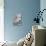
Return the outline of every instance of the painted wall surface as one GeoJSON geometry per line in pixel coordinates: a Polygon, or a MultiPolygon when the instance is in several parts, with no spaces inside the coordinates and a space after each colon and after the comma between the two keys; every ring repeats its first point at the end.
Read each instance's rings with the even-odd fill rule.
{"type": "Polygon", "coordinates": [[[25,36],[30,30],[31,32],[32,24],[34,22],[32,22],[34,18],[34,17],[38,16],[34,13],[38,11],[39,11],[40,7],[40,1],[38,0],[7,0],[3,1],[5,2],[4,6],[5,5],[4,9],[5,7],[4,12],[4,16],[5,20],[4,18],[5,24],[4,22],[5,30],[5,34],[4,32],[5,36],[5,40],[10,41],[17,41],[21,38],[25,36]],[[15,17],[17,13],[18,14],[19,12],[22,16],[22,22],[23,22],[21,26],[13,26],[12,22],[12,18],[14,15],[15,17]]]}
{"type": "MultiPolygon", "coordinates": [[[[44,9],[46,9],[46,0],[41,0],[40,3],[40,7],[41,11],[44,9]]],[[[40,21],[40,25],[46,26],[46,11],[44,11],[42,17],[43,17],[43,21],[44,22],[40,21]]]]}

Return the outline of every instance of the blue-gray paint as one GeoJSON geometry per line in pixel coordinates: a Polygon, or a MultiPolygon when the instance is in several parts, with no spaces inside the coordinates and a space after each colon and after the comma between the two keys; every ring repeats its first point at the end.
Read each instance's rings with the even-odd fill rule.
{"type": "Polygon", "coordinates": [[[36,16],[35,12],[39,11],[37,10],[40,9],[40,0],[6,0],[4,5],[5,5],[4,9],[5,7],[4,12],[4,16],[5,20],[4,18],[5,24],[4,22],[5,26],[4,24],[5,28],[5,40],[12,41],[17,41],[21,38],[23,37],[31,30],[32,26],[32,22],[34,18],[35,16],[36,18],[36,16]],[[22,15],[22,20],[23,22],[21,26],[15,26],[15,28],[12,24],[12,17],[15,16],[17,16],[15,15],[19,13],[23,14],[22,15]]]}
{"type": "MultiPolygon", "coordinates": [[[[42,18],[43,16],[43,21],[44,22],[40,21],[40,25],[45,26],[46,28],[46,10],[43,12],[42,18]]],[[[46,9],[46,4],[46,0],[41,0],[40,3],[40,10],[43,11],[41,10],[46,9]]]]}

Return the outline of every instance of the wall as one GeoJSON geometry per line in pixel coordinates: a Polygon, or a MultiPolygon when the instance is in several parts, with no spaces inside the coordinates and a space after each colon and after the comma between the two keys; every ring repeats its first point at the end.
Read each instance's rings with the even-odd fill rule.
{"type": "Polygon", "coordinates": [[[5,30],[4,28],[5,34],[5,40],[10,41],[17,41],[21,38],[25,36],[29,31],[31,31],[33,21],[34,17],[38,16],[34,13],[38,11],[39,11],[40,7],[40,0],[4,0],[5,4],[3,5],[5,5],[4,10],[4,20],[5,24],[4,22],[5,30]],[[21,26],[16,26],[14,27],[12,23],[12,17],[15,16],[17,16],[15,15],[19,13],[23,14],[22,15],[22,20],[23,22],[21,26]]]}
{"type": "MultiPolygon", "coordinates": [[[[41,0],[40,3],[40,7],[41,11],[44,9],[46,9],[46,0],[41,0]]],[[[42,18],[43,16],[43,23],[41,20],[40,25],[46,26],[46,11],[44,11],[43,14],[42,18]]]]}

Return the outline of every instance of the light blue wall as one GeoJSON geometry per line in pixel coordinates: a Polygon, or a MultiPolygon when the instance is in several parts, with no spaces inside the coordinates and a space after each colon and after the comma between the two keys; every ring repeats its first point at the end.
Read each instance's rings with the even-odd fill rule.
{"type": "Polygon", "coordinates": [[[34,17],[36,17],[36,16],[35,12],[39,11],[37,10],[40,9],[40,1],[38,0],[5,0],[5,5],[4,9],[5,7],[4,11],[4,15],[5,19],[4,18],[5,24],[4,22],[5,26],[4,24],[5,28],[5,40],[12,41],[17,41],[21,38],[25,36],[31,29],[32,25],[32,20],[33,22],[34,17]],[[20,13],[22,14],[22,20],[23,22],[21,26],[15,26],[15,28],[12,24],[12,17],[16,15],[17,14],[20,13]]]}
{"type": "MultiPolygon", "coordinates": [[[[41,0],[40,3],[40,10],[43,11],[41,10],[46,9],[46,0],[41,0]]],[[[46,26],[46,12],[45,10],[42,16],[43,17],[43,21],[44,22],[40,21],[40,25],[46,26]]]]}

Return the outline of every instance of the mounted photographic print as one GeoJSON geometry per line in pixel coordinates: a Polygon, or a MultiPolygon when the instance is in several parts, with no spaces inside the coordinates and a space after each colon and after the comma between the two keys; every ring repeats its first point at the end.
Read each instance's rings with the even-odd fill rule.
{"type": "MultiPolygon", "coordinates": [[[[32,22],[35,17],[34,15],[36,14],[32,14],[34,13],[34,10],[32,9],[38,8],[39,9],[40,8],[39,5],[35,5],[38,4],[39,4],[39,0],[34,1],[36,0],[4,0],[4,41],[6,41],[7,45],[8,46],[28,46],[29,43],[29,46],[32,46],[31,42],[32,44],[33,42],[33,38],[31,33],[32,31],[32,22]],[[33,10],[33,13],[32,12],[33,10]],[[8,43],[9,43],[9,44],[8,45],[8,43]]],[[[36,12],[36,11],[35,10],[35,12],[36,12]]]]}

